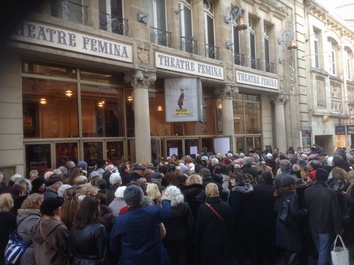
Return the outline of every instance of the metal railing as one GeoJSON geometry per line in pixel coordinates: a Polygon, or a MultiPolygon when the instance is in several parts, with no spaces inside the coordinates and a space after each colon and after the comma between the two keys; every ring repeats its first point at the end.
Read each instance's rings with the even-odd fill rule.
{"type": "Polygon", "coordinates": [[[260,70],[260,59],[251,57],[250,60],[251,68],[254,69],[260,70]]]}
{"type": "Polygon", "coordinates": [[[99,12],[99,17],[100,29],[103,30],[126,36],[128,33],[129,28],[128,25],[128,20],[121,17],[106,13],[102,12],[99,12]]]}
{"type": "Polygon", "coordinates": [[[234,64],[235,64],[239,65],[244,66],[244,55],[242,54],[237,53],[233,53],[234,59],[234,64]]]}
{"type": "Polygon", "coordinates": [[[66,19],[73,22],[81,23],[86,24],[86,23],[88,16],[87,6],[81,5],[73,2],[62,0],[51,0],[51,15],[58,18],[66,19]]]}
{"type": "Polygon", "coordinates": [[[190,53],[197,54],[197,41],[192,37],[180,36],[181,40],[181,50],[190,53]]]}
{"type": "Polygon", "coordinates": [[[266,66],[265,64],[266,68],[266,72],[273,73],[275,73],[274,63],[266,62],[266,66]]]}
{"type": "Polygon", "coordinates": [[[206,57],[216,59],[218,59],[219,49],[220,48],[212,45],[206,44],[205,45],[206,57]]]}
{"type": "Polygon", "coordinates": [[[171,43],[171,32],[152,27],[150,27],[150,38],[152,43],[154,43],[168,47],[170,47],[171,43]]]}

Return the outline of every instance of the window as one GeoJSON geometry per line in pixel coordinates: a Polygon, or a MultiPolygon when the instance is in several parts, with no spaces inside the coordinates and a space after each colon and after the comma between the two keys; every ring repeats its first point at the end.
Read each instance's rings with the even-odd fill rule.
{"type": "Polygon", "coordinates": [[[150,18],[150,32],[151,42],[166,46],[169,46],[170,40],[170,33],[165,30],[167,30],[166,19],[165,4],[165,0],[151,0],[150,5],[151,15],[149,16],[150,18]]]}
{"type": "Polygon", "coordinates": [[[233,102],[234,114],[234,126],[235,134],[261,134],[261,108],[260,97],[256,95],[238,93],[234,98],[233,102]]]}
{"type": "Polygon", "coordinates": [[[345,68],[347,76],[346,77],[347,80],[352,80],[352,72],[351,74],[352,70],[351,63],[352,52],[347,46],[345,49],[345,64],[346,70],[345,68]]]}
{"type": "Polygon", "coordinates": [[[336,51],[337,43],[332,39],[328,39],[329,53],[329,70],[330,74],[334,75],[338,74],[336,72],[336,51]]]}
{"type": "Polygon", "coordinates": [[[320,63],[319,46],[319,42],[318,35],[319,35],[317,31],[314,31],[313,36],[314,53],[314,64],[315,68],[319,69],[320,67],[320,63]]]}
{"type": "Polygon", "coordinates": [[[196,53],[196,45],[195,41],[193,37],[192,24],[192,9],[191,2],[190,0],[188,1],[180,1],[179,4],[179,12],[181,44],[181,50],[184,51],[191,53],[196,53]]]}
{"type": "Polygon", "coordinates": [[[122,0],[98,0],[99,2],[99,11],[100,29],[106,31],[111,32],[122,35],[126,35],[128,31],[128,27],[127,20],[123,18],[123,5],[122,0]]]}
{"type": "Polygon", "coordinates": [[[254,20],[253,19],[249,19],[249,24],[250,42],[250,62],[251,68],[256,69],[260,69],[259,61],[260,60],[256,58],[256,36],[255,27],[256,25],[254,20]]]}
{"type": "Polygon", "coordinates": [[[327,107],[326,100],[325,82],[325,78],[320,76],[316,76],[316,83],[317,101],[317,107],[323,109],[327,107]]]}
{"type": "Polygon", "coordinates": [[[87,6],[85,6],[82,0],[73,0],[69,1],[61,0],[51,0],[51,15],[54,17],[60,18],[68,21],[80,24],[86,24],[88,16],[87,6]]]}
{"type": "Polygon", "coordinates": [[[232,29],[233,41],[233,49],[234,59],[234,63],[238,65],[244,65],[244,58],[242,53],[241,55],[240,44],[240,32],[237,28],[237,23],[235,22],[232,29]]]}
{"type": "Polygon", "coordinates": [[[217,55],[218,51],[217,52],[217,47],[215,47],[215,43],[214,24],[214,3],[208,0],[204,0],[203,2],[204,12],[204,23],[205,41],[206,57],[210,58],[217,59],[217,55]]]}
{"type": "Polygon", "coordinates": [[[270,55],[269,38],[269,33],[270,29],[269,26],[265,25],[264,28],[264,46],[265,66],[266,72],[270,72],[273,73],[274,71],[273,66],[270,62],[270,55]]]}

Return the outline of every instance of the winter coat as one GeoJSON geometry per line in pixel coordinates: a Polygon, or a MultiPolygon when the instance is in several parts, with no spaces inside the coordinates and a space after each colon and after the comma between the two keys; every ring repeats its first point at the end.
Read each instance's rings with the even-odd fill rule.
{"type": "Polygon", "coordinates": [[[0,256],[0,265],[5,265],[4,254],[5,249],[7,245],[9,239],[9,235],[16,229],[16,210],[12,210],[8,212],[0,212],[0,250],[2,254],[0,256]]]}
{"type": "Polygon", "coordinates": [[[163,222],[165,226],[166,232],[166,236],[164,237],[164,241],[187,241],[192,240],[194,234],[195,222],[194,218],[190,209],[188,203],[185,202],[171,208],[172,216],[167,219],[163,222]]]}
{"type": "Polygon", "coordinates": [[[257,215],[257,230],[265,231],[266,230],[270,231],[275,230],[276,212],[274,211],[274,207],[275,199],[273,195],[276,188],[274,184],[270,182],[266,182],[262,181],[257,184],[253,187],[254,189],[255,208],[257,215]]]}
{"type": "Polygon", "coordinates": [[[17,221],[17,232],[21,239],[28,244],[28,246],[21,258],[20,264],[27,265],[33,264],[33,265],[37,264],[35,262],[34,250],[31,235],[30,237],[29,232],[30,230],[33,226],[41,217],[40,211],[37,209],[20,209],[19,208],[16,223],[17,221]]]}
{"type": "Polygon", "coordinates": [[[68,253],[68,246],[69,232],[66,226],[59,220],[53,219],[49,219],[40,218],[33,226],[30,230],[30,234],[34,247],[35,257],[36,261],[36,265],[62,265],[69,264],[69,257],[62,254],[68,253]],[[40,225],[42,228],[43,234],[52,245],[56,246],[62,253],[59,252],[49,244],[45,240],[40,231],[40,225]]]}
{"type": "Polygon", "coordinates": [[[111,231],[115,218],[114,214],[113,213],[111,208],[110,208],[106,205],[100,205],[100,213],[99,213],[101,220],[100,222],[105,226],[106,230],[109,233],[111,231]]]}
{"type": "Polygon", "coordinates": [[[278,189],[274,193],[275,199],[275,203],[274,208],[277,215],[275,230],[276,230],[276,245],[277,245],[291,252],[300,252],[303,248],[302,241],[300,231],[300,218],[306,214],[305,209],[299,207],[299,200],[297,195],[295,191],[291,188],[287,187],[283,187],[278,189]],[[291,228],[287,226],[283,223],[279,219],[282,213],[283,208],[283,204],[286,200],[290,200],[290,210],[288,214],[290,214],[294,224],[291,228]]]}
{"type": "Polygon", "coordinates": [[[105,227],[101,224],[90,224],[82,229],[77,229],[74,227],[71,228],[69,237],[70,239],[69,244],[70,254],[73,258],[72,265],[78,265],[80,264],[85,265],[97,265],[104,264],[104,260],[106,255],[107,249],[107,233],[105,227]]]}
{"type": "Polygon", "coordinates": [[[165,265],[170,264],[168,255],[164,247],[160,237],[160,223],[164,221],[171,216],[171,210],[170,201],[164,199],[161,203],[162,207],[154,206],[134,207],[130,207],[128,211],[124,214],[116,217],[112,230],[109,237],[110,247],[111,251],[118,256],[121,256],[121,265],[165,265]]]}
{"type": "Polygon", "coordinates": [[[254,229],[257,225],[257,216],[255,208],[255,204],[253,191],[253,187],[250,183],[246,183],[243,185],[238,185],[233,187],[230,194],[229,201],[233,215],[235,226],[235,238],[240,236],[245,237],[256,236],[256,229],[254,229]],[[244,229],[248,227],[250,229],[244,229]]]}
{"type": "Polygon", "coordinates": [[[45,199],[46,199],[50,197],[57,197],[58,195],[57,191],[49,187],[46,187],[44,193],[43,192],[44,198],[45,199]]]}
{"type": "Polygon", "coordinates": [[[200,265],[211,265],[220,264],[227,265],[232,263],[233,259],[233,254],[235,250],[233,241],[234,227],[234,222],[230,205],[219,197],[207,197],[206,202],[210,204],[214,209],[224,220],[223,222],[206,204],[201,204],[196,221],[195,243],[196,247],[197,257],[200,265]]]}
{"type": "Polygon", "coordinates": [[[202,185],[200,184],[193,184],[191,185],[185,186],[181,188],[181,191],[184,196],[185,202],[187,202],[192,212],[194,218],[196,221],[198,210],[200,205],[203,204],[206,197],[204,189],[202,185]]]}
{"type": "Polygon", "coordinates": [[[341,213],[337,198],[337,197],[334,191],[330,189],[326,183],[321,181],[316,181],[313,185],[309,187],[305,190],[304,197],[305,208],[307,209],[308,213],[308,227],[310,231],[314,231],[320,233],[332,233],[341,234],[343,231],[343,227],[341,213]]]}
{"type": "Polygon", "coordinates": [[[112,185],[110,185],[109,190],[108,188],[106,192],[107,198],[106,205],[109,205],[115,198],[115,193],[117,189],[119,186],[116,184],[112,185]]]}

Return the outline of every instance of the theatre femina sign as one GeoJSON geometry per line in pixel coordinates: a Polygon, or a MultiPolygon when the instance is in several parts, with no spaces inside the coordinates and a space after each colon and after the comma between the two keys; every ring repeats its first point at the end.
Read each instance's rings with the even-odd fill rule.
{"type": "Polygon", "coordinates": [[[11,37],[11,39],[35,44],[82,53],[117,60],[127,62],[132,62],[132,45],[128,45],[110,40],[101,38],[72,31],[66,30],[51,26],[32,22],[21,22],[11,37]]]}
{"type": "Polygon", "coordinates": [[[278,81],[277,79],[251,73],[236,70],[236,83],[238,83],[250,85],[255,86],[264,87],[272,89],[278,89],[278,81]]]}

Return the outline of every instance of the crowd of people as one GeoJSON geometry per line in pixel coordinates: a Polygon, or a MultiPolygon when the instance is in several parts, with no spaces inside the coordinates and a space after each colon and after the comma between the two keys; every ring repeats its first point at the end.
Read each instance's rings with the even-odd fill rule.
{"type": "Polygon", "coordinates": [[[107,162],[103,167],[92,161],[69,162],[57,169],[49,170],[41,177],[35,169],[26,176],[14,174],[6,184],[0,171],[0,238],[1,264],[5,264],[4,253],[10,235],[14,229],[28,246],[21,258],[20,264],[106,264],[137,265],[141,264],[162,265],[199,265],[275,265],[283,258],[286,265],[307,265],[312,260],[317,260],[317,265],[327,265],[330,259],[330,245],[337,234],[341,234],[347,244],[353,243],[354,203],[354,167],[354,158],[349,150],[339,149],[331,156],[323,152],[321,147],[314,145],[310,153],[305,153],[300,149],[289,148],[284,154],[277,147],[271,152],[251,149],[245,152],[221,154],[205,152],[198,155],[179,157],[175,154],[157,164],[132,164],[128,161],[118,164],[107,162]],[[284,205],[288,206],[288,222],[283,222],[284,205]]]}

